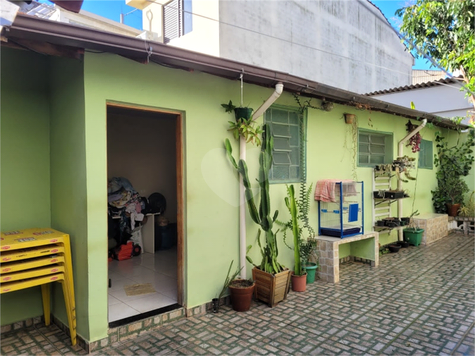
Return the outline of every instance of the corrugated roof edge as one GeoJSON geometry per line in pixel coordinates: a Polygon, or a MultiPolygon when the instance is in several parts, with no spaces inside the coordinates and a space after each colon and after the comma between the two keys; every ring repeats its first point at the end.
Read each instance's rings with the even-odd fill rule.
{"type": "Polygon", "coordinates": [[[386,89],[364,94],[366,96],[371,96],[385,94],[390,93],[401,92],[410,90],[437,86],[445,84],[457,84],[458,80],[450,78],[443,78],[443,79],[410,85],[403,86],[394,88],[386,89]]]}
{"type": "Polygon", "coordinates": [[[240,74],[244,73],[244,82],[274,89],[278,82],[283,82],[285,91],[349,106],[355,106],[359,104],[370,107],[372,111],[378,111],[416,120],[426,119],[435,125],[452,129],[469,127],[456,124],[450,120],[427,113],[388,103],[359,94],[340,89],[285,73],[275,71],[230,60],[211,56],[137,38],[129,37],[89,28],[51,21],[19,14],[10,28],[5,28],[4,38],[15,40],[25,40],[48,43],[56,45],[113,53],[146,63],[150,60],[158,64],[191,71],[196,70],[229,79],[237,80],[240,74]]]}

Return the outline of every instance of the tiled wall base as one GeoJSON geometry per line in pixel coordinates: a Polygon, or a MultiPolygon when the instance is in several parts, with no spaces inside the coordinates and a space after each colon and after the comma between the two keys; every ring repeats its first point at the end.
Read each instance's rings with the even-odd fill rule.
{"type": "MultiPolygon", "coordinates": [[[[81,335],[77,334],[77,341],[80,347],[90,353],[108,346],[114,343],[124,341],[137,336],[171,322],[187,317],[191,317],[204,314],[210,310],[211,302],[203,305],[188,309],[182,308],[176,309],[159,315],[134,322],[130,324],[121,326],[116,328],[110,328],[108,332],[108,337],[103,339],[91,342],[84,339],[81,335]]],[[[43,322],[43,317],[36,317],[12,324],[6,325],[1,327],[2,334],[10,331],[27,327],[43,322]]],[[[67,334],[69,335],[69,330],[68,326],[52,315],[52,321],[67,334]]]]}
{"type": "Polygon", "coordinates": [[[427,245],[439,240],[444,237],[448,235],[448,215],[444,214],[426,214],[414,218],[415,224],[420,228],[424,229],[421,245],[427,245]]]}

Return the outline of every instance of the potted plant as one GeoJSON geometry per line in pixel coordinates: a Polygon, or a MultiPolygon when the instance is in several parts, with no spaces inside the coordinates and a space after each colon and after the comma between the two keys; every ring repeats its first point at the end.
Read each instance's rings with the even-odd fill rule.
{"type": "Polygon", "coordinates": [[[348,124],[352,124],[355,119],[356,115],[354,114],[346,113],[342,114],[344,115],[345,123],[348,124]]]}
{"type": "Polygon", "coordinates": [[[249,256],[247,256],[248,261],[255,266],[252,271],[252,277],[256,284],[254,292],[256,299],[266,302],[272,307],[286,298],[290,282],[290,270],[286,268],[278,262],[278,249],[277,238],[278,230],[274,232],[274,223],[279,215],[277,209],[272,216],[271,214],[268,177],[272,162],[273,141],[268,124],[264,125],[262,139],[261,151],[259,157],[259,172],[258,179],[260,200],[259,209],[257,209],[253,192],[248,174],[248,168],[246,162],[241,159],[237,164],[232,154],[232,148],[228,139],[225,140],[225,146],[228,158],[232,165],[239,173],[243,179],[247,204],[251,218],[259,227],[257,239],[262,258],[260,265],[255,265],[249,256]],[[260,239],[262,230],[264,233],[264,238],[262,244],[260,239]]]}
{"type": "Polygon", "coordinates": [[[226,104],[221,104],[221,106],[225,108],[225,111],[229,113],[234,112],[235,116],[235,121],[229,121],[230,127],[227,131],[231,131],[235,139],[238,140],[240,136],[244,137],[247,143],[255,143],[258,147],[261,143],[261,139],[262,131],[261,126],[256,123],[252,118],[252,113],[253,109],[246,107],[236,107],[231,100],[226,104]]]}
{"type": "Polygon", "coordinates": [[[314,234],[314,230],[309,226],[307,214],[312,185],[307,191],[305,182],[301,182],[300,199],[295,199],[295,191],[293,185],[287,187],[287,195],[285,202],[291,216],[290,220],[286,222],[277,221],[278,224],[283,227],[284,242],[286,246],[294,251],[294,256],[295,266],[293,274],[291,278],[292,282],[292,289],[295,291],[305,291],[307,283],[313,283],[315,278],[315,272],[318,264],[309,261],[310,255],[314,253],[316,249],[316,239],[313,238],[314,234]],[[293,246],[289,246],[286,241],[287,234],[287,230],[292,231],[293,237],[293,246]],[[307,239],[303,238],[304,227],[308,233],[307,239]],[[308,270],[313,275],[309,278],[308,270]],[[299,226],[301,222],[303,226],[299,226]]]}
{"type": "Polygon", "coordinates": [[[250,308],[255,283],[251,280],[237,278],[242,269],[242,267],[234,272],[230,278],[230,274],[232,267],[234,261],[231,261],[224,283],[218,298],[213,298],[213,312],[218,313],[222,298],[229,288],[230,294],[231,305],[234,310],[239,312],[248,311],[250,308]]]}
{"type": "Polygon", "coordinates": [[[285,197],[285,203],[289,211],[291,218],[289,222],[287,223],[286,228],[291,229],[293,236],[294,264],[294,270],[291,276],[292,286],[292,291],[302,292],[306,290],[306,272],[302,268],[300,249],[301,243],[301,229],[298,222],[298,210],[295,197],[295,192],[294,187],[295,186],[291,185],[287,187],[287,197],[285,197]]]}
{"type": "Polygon", "coordinates": [[[415,222],[413,217],[419,215],[418,210],[415,210],[410,216],[410,222],[408,226],[408,227],[403,230],[404,238],[404,240],[411,244],[415,246],[419,246],[422,241],[422,237],[424,230],[419,228],[418,227],[416,222],[415,222]]]}
{"type": "Polygon", "coordinates": [[[457,142],[455,146],[449,146],[448,142],[440,132],[436,132],[436,140],[437,153],[434,159],[434,163],[438,170],[436,174],[437,180],[437,188],[432,191],[433,196],[432,199],[436,213],[444,213],[448,212],[450,216],[456,216],[458,210],[461,205],[456,205],[463,203],[464,195],[469,192],[469,188],[462,177],[467,176],[471,169],[475,160],[473,153],[473,146],[475,146],[475,138],[474,131],[472,128],[469,132],[467,137],[463,143],[457,142]]]}
{"type": "Polygon", "coordinates": [[[314,283],[315,279],[316,271],[318,267],[317,261],[316,263],[309,260],[313,257],[312,256],[316,255],[317,247],[317,241],[315,237],[308,237],[307,240],[301,239],[300,254],[302,262],[302,268],[306,271],[307,275],[306,283],[309,284],[314,283]]]}

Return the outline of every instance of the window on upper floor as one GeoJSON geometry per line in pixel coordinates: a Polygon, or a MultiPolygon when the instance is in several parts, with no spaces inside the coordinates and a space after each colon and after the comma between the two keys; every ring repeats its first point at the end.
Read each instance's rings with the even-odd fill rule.
{"type": "Polygon", "coordinates": [[[165,43],[167,43],[171,40],[182,36],[192,31],[192,0],[172,0],[163,7],[164,40],[165,43]]]}
{"type": "Polygon", "coordinates": [[[305,130],[305,122],[304,115],[300,115],[297,109],[273,106],[265,112],[265,123],[269,124],[274,141],[273,160],[273,164],[270,172],[269,183],[295,183],[300,182],[300,180],[305,173],[305,146],[304,142],[305,130]]]}
{"type": "Polygon", "coordinates": [[[358,166],[369,167],[373,167],[378,164],[387,164],[393,161],[393,133],[385,133],[362,129],[358,129],[358,166]]]}
{"type": "Polygon", "coordinates": [[[420,143],[420,147],[418,164],[418,168],[429,169],[433,169],[433,142],[428,140],[424,140],[422,139],[420,143]]]}

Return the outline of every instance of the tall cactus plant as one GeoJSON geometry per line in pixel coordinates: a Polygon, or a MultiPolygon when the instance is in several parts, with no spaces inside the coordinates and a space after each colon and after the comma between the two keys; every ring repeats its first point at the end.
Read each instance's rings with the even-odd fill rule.
{"type": "Polygon", "coordinates": [[[245,189],[245,193],[248,209],[251,217],[254,222],[260,226],[258,237],[258,243],[262,257],[261,263],[258,267],[262,270],[269,273],[274,274],[281,272],[284,268],[277,260],[278,255],[277,236],[278,230],[274,233],[273,227],[278,215],[277,209],[271,218],[271,212],[269,190],[269,182],[268,177],[272,162],[273,139],[270,133],[270,129],[268,125],[264,125],[263,130],[263,137],[260,155],[259,156],[259,173],[258,177],[260,201],[258,210],[255,201],[248,173],[248,168],[246,162],[242,159],[237,163],[232,154],[232,148],[229,140],[225,139],[225,146],[228,158],[233,166],[243,178],[243,182],[245,189]],[[265,244],[261,244],[260,236],[261,234],[261,228],[265,235],[265,244]]]}
{"type": "Polygon", "coordinates": [[[287,186],[287,192],[288,196],[285,199],[285,203],[291,215],[291,227],[294,238],[294,261],[295,259],[294,275],[300,276],[303,275],[301,265],[300,249],[301,241],[301,230],[298,224],[298,213],[297,202],[296,204],[294,185],[289,185],[291,186],[287,186]]]}

